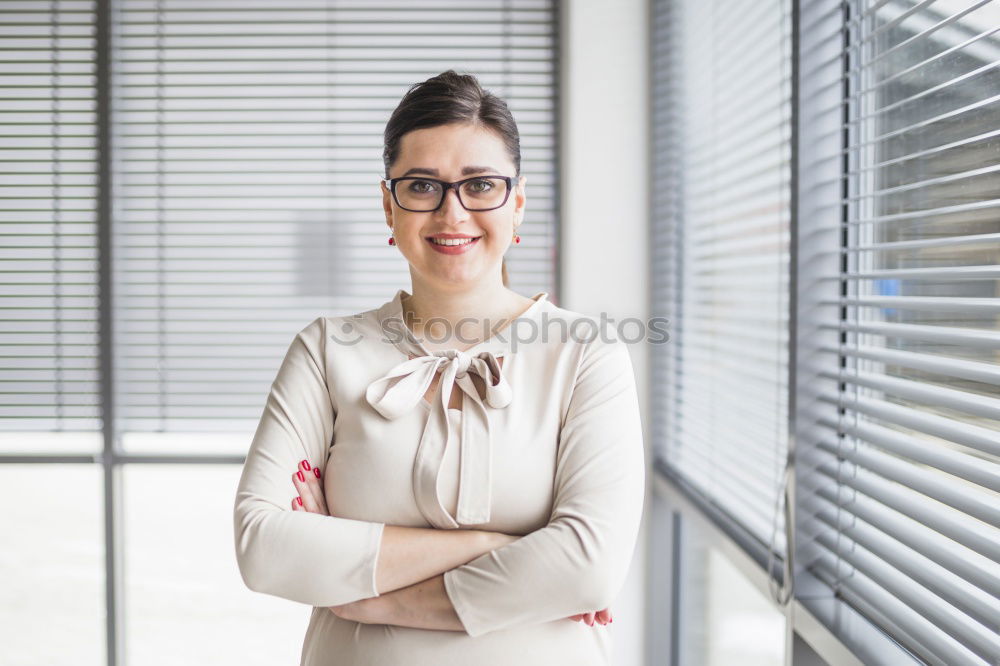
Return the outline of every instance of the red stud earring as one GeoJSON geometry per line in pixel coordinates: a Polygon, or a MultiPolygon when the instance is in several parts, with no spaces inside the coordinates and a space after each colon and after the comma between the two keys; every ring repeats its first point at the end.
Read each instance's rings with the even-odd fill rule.
{"type": "Polygon", "coordinates": [[[515,234],[514,238],[514,242],[518,245],[521,241],[520,236],[516,234],[515,234]]]}
{"type": "Polygon", "coordinates": [[[393,246],[395,245],[395,241],[394,237],[390,236],[388,240],[388,244],[391,246],[393,246]]]}

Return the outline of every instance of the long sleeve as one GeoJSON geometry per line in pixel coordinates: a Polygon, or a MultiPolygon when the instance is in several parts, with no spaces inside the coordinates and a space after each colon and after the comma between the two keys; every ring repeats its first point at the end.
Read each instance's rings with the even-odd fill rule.
{"type": "Polygon", "coordinates": [[[384,524],[292,511],[291,502],[297,493],[290,478],[303,458],[318,466],[326,463],[333,436],[334,408],[326,381],[325,363],[326,321],[322,316],[295,335],[272,385],[245,462],[235,498],[234,519],[236,557],[241,576],[249,589],[314,606],[333,606],[376,596],[375,571],[384,524]]]}
{"type": "Polygon", "coordinates": [[[598,337],[588,343],[581,355],[570,400],[559,438],[553,513],[547,526],[444,574],[445,589],[468,635],[474,636],[521,625],[547,622],[609,606],[623,585],[636,542],[644,498],[645,468],[640,412],[632,365],[626,344],[616,339],[605,341],[598,337]]]}

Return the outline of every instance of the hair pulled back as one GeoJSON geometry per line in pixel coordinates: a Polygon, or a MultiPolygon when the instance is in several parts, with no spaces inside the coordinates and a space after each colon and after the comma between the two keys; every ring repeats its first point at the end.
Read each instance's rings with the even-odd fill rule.
{"type": "Polygon", "coordinates": [[[387,179],[391,167],[398,157],[402,136],[411,131],[454,123],[467,123],[484,126],[492,130],[502,139],[515,167],[515,175],[520,176],[520,140],[518,128],[505,101],[482,87],[475,76],[448,70],[419,83],[413,85],[403,97],[391,115],[384,130],[384,148],[383,157],[387,179]]]}

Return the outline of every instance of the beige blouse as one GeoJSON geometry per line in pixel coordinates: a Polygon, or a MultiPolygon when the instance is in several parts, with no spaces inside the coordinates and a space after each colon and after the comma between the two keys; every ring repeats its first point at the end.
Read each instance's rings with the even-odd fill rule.
{"type": "Polygon", "coordinates": [[[556,307],[542,291],[519,318],[471,349],[429,352],[403,323],[401,300],[409,293],[402,290],[379,308],[350,316],[317,318],[295,336],[277,373],[247,455],[234,504],[236,558],[242,577],[250,589],[314,606],[302,651],[301,665],[410,665],[609,664],[608,628],[569,620],[570,615],[610,607],[625,579],[635,545],[643,503],[645,477],[641,421],[632,364],[626,344],[597,319],[556,307]],[[385,524],[452,529],[480,529],[518,535],[522,538],[444,573],[445,589],[466,631],[438,631],[388,625],[363,624],[338,618],[327,607],[376,596],[374,571],[385,524]],[[303,458],[321,467],[331,517],[289,510],[296,492],[289,478],[303,458]],[[436,373],[442,377],[431,403],[424,397],[436,373]],[[462,392],[462,410],[448,408],[452,390],[462,392]]]}

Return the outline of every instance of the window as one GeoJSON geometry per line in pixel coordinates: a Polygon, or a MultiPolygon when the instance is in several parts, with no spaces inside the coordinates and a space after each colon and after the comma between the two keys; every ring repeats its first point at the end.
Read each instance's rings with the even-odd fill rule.
{"type": "Polygon", "coordinates": [[[410,85],[452,67],[477,74],[482,84],[508,100],[522,135],[522,170],[531,184],[531,210],[522,229],[524,242],[508,255],[511,284],[530,293],[553,290],[555,222],[553,9],[548,1],[478,3],[438,2],[413,5],[382,1],[275,3],[121,0],[115,25],[114,123],[116,379],[125,450],[148,450],[163,432],[198,434],[202,451],[220,451],[216,431],[251,433],[290,335],[321,313],[346,314],[376,307],[410,282],[406,261],[388,244],[379,184],[384,172],[381,135],[390,113],[410,85]]]}
{"type": "Polygon", "coordinates": [[[6,124],[5,137],[0,147],[2,239],[0,250],[6,275],[0,299],[4,309],[0,332],[4,387],[0,402],[0,449],[38,452],[45,450],[97,451],[101,438],[86,435],[100,430],[100,373],[98,327],[98,135],[95,34],[97,18],[93,2],[6,2],[0,12],[6,26],[0,38],[4,45],[0,104],[6,124]]]}
{"type": "Polygon", "coordinates": [[[668,468],[741,525],[759,543],[783,550],[783,525],[774,508],[779,498],[788,442],[788,271],[791,108],[790,3],[785,0],[749,3],[734,0],[680,0],[655,2],[654,46],[659,67],[654,68],[653,261],[655,313],[672,321],[671,343],[656,350],[653,388],[659,452],[668,468]]]}
{"type": "MultiPolygon", "coordinates": [[[[224,646],[251,633],[261,648],[248,657],[262,664],[288,663],[306,625],[302,608],[248,592],[237,575],[190,577],[232,563],[231,523],[210,523],[210,515],[228,515],[234,471],[243,460],[271,383],[292,336],[316,316],[348,314],[378,306],[410,283],[406,262],[390,245],[381,207],[382,131],[392,109],[410,85],[448,69],[472,73],[508,102],[521,131],[522,173],[528,177],[530,202],[519,244],[507,258],[511,287],[525,293],[547,290],[557,299],[557,9],[553,0],[491,0],[474,4],[437,0],[412,5],[386,0],[304,1],[132,0],[20,0],[2,5],[0,105],[7,137],[0,151],[5,273],[0,348],[4,360],[0,398],[0,452],[7,477],[41,467],[71,482],[79,525],[55,554],[74,558],[72,589],[99,590],[96,604],[65,607],[61,615],[80,637],[80,659],[89,663],[188,659],[199,645],[224,646]],[[191,617],[172,619],[172,645],[161,645],[165,610],[178,593],[219,602],[199,610],[239,618],[207,635],[191,617]],[[167,507],[161,496],[193,482],[213,489],[167,507]],[[163,563],[162,532],[150,532],[141,512],[178,537],[172,557],[163,563]],[[207,551],[201,561],[191,556],[196,542],[207,551]]],[[[34,597],[18,586],[7,600],[9,640],[0,645],[0,662],[20,661],[32,651],[35,612],[22,604],[34,597]]],[[[35,546],[56,540],[52,532],[29,533],[13,562],[30,561],[35,546]]],[[[65,528],[59,521],[39,522],[40,507],[21,507],[21,524],[65,528]]],[[[69,567],[68,561],[45,561],[45,575],[69,567]]],[[[247,660],[221,650],[214,659],[247,660]]]]}
{"type": "MultiPolygon", "coordinates": [[[[816,276],[837,287],[819,305],[836,307],[837,318],[814,321],[829,342],[815,349],[800,370],[819,379],[811,418],[801,423],[797,490],[798,531],[812,536],[797,545],[801,567],[925,663],[985,664],[1000,657],[996,620],[1000,587],[1000,382],[998,319],[1000,168],[998,77],[1000,14],[995,3],[850,2],[844,21],[845,118],[838,272],[816,276]]],[[[803,216],[803,235],[816,228],[803,216]]]]}
{"type": "MultiPolygon", "coordinates": [[[[790,279],[766,283],[764,271],[750,272],[727,293],[744,295],[757,283],[774,299],[787,298],[791,317],[773,323],[787,331],[789,344],[781,353],[791,375],[787,420],[794,459],[787,496],[793,499],[788,549],[774,549],[795,572],[785,618],[798,646],[799,635],[831,635],[861,663],[992,664],[1000,655],[996,610],[1000,605],[1000,455],[1000,198],[1000,15],[996,2],[937,0],[801,0],[795,4],[794,50],[783,51],[783,71],[793,71],[789,196],[775,200],[792,218],[787,254],[756,254],[761,263],[786,260],[790,279]]],[[[725,196],[699,198],[701,191],[740,167],[762,179],[762,167],[752,161],[765,135],[747,129],[754,105],[765,105],[775,88],[749,83],[760,56],[750,57],[746,42],[760,48],[783,33],[775,27],[756,33],[757,23],[715,2],[692,8],[683,0],[654,2],[653,53],[654,87],[654,303],[673,320],[674,339],[654,362],[654,393],[664,412],[654,429],[663,478],[743,548],[759,556],[765,515],[749,480],[769,478],[727,446],[752,440],[752,420],[741,430],[719,426],[762,400],[778,413],[784,405],[737,368],[756,367],[763,351],[750,340],[757,331],[738,308],[723,310],[705,324],[703,312],[716,302],[703,277],[739,264],[716,249],[747,244],[733,229],[707,236],[696,220],[721,218],[734,206],[725,196]],[[714,133],[731,142],[698,188],[684,185],[699,175],[700,146],[714,133]],[[691,364],[699,348],[731,332],[746,343],[715,348],[699,367],[691,364]],[[730,85],[716,85],[720,63],[745,63],[746,74],[730,85]],[[710,404],[698,387],[723,375],[727,382],[710,404]],[[705,419],[699,425],[689,416],[704,404],[705,419]],[[744,401],[732,409],[724,391],[744,401]]],[[[752,212],[735,209],[739,218],[753,224],[752,212]]],[[[775,475],[759,488],[778,489],[775,475]]],[[[738,10],[766,12],[756,4],[738,10]]]]}

